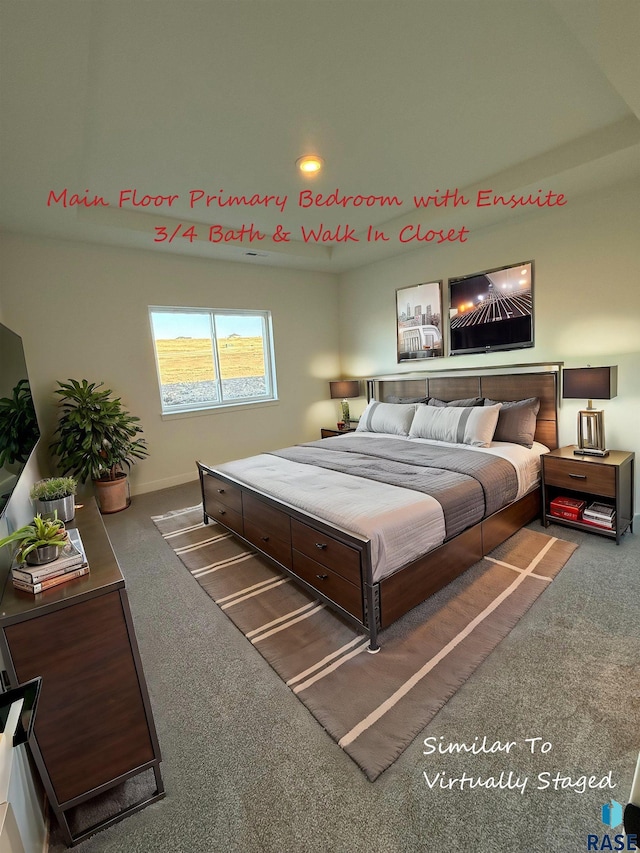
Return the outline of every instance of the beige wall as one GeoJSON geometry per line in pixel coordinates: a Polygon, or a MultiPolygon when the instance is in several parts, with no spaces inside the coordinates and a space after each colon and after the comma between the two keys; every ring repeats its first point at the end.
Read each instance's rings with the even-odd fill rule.
{"type": "Polygon", "coordinates": [[[85,244],[3,235],[0,244],[3,278],[2,309],[6,324],[22,335],[40,424],[48,440],[55,423],[55,381],[71,378],[103,381],[119,395],[131,412],[141,418],[151,457],[132,468],[132,490],[137,493],[186,482],[196,476],[195,459],[215,463],[319,437],[320,425],[336,421],[335,406],[328,398],[327,380],[338,375],[337,281],[334,275],[269,268],[85,244]],[[147,307],[153,305],[264,309],[272,311],[279,402],[183,416],[162,417],[147,307]]]}
{"type": "MultiPolygon", "coordinates": [[[[395,345],[395,290],[400,287],[440,279],[456,276],[531,259],[535,259],[535,344],[534,348],[484,355],[445,357],[432,363],[433,369],[499,365],[525,362],[564,361],[567,367],[615,364],[619,366],[619,391],[615,399],[597,404],[605,410],[607,445],[640,453],[640,251],[638,247],[638,212],[640,208],[640,182],[592,196],[572,201],[565,208],[512,218],[509,224],[471,232],[467,245],[418,250],[344,274],[340,279],[341,356],[344,375],[361,376],[415,371],[416,363],[397,365],[395,345]]],[[[581,402],[566,400],[560,408],[560,444],[570,444],[576,441],[576,414],[581,402]]]]}
{"type": "MultiPolygon", "coordinates": [[[[397,365],[395,351],[395,288],[533,258],[535,262],[535,348],[504,353],[439,359],[437,368],[477,366],[558,360],[569,366],[615,364],[619,366],[619,397],[605,403],[608,446],[640,451],[636,421],[640,415],[640,254],[636,246],[639,183],[591,197],[575,200],[562,209],[515,217],[506,225],[472,231],[468,245],[417,250],[339,276],[203,260],[157,253],[5,235],[0,241],[3,270],[1,309],[4,322],[23,336],[39,417],[46,433],[55,422],[55,381],[72,377],[103,381],[120,394],[128,407],[141,418],[152,455],[133,469],[133,489],[139,492],[184,482],[194,476],[196,457],[214,463],[317,437],[320,426],[336,421],[337,403],[327,399],[327,379],[340,375],[338,344],[343,375],[362,376],[409,371],[416,365],[397,365]],[[270,309],[273,315],[280,400],[274,404],[162,419],[147,312],[148,304],[270,309]]],[[[565,401],[560,410],[560,439],[563,444],[573,443],[578,401],[565,401]]],[[[364,399],[351,403],[356,416],[364,406],[364,399]]]]}

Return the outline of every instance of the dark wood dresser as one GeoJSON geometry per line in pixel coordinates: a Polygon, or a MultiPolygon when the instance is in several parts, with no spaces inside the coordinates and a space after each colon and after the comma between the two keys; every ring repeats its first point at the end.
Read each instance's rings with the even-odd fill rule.
{"type": "Polygon", "coordinates": [[[80,530],[91,573],[36,595],[16,590],[8,578],[0,606],[0,642],[9,685],[13,686],[39,675],[43,679],[31,750],[53,811],[59,821],[66,843],[71,846],[165,795],[160,769],[161,755],[123,577],[95,503],[91,500],[77,510],[73,525],[80,530]],[[143,798],[91,826],[72,831],[68,811],[136,775],[152,769],[154,780],[143,798]]]}

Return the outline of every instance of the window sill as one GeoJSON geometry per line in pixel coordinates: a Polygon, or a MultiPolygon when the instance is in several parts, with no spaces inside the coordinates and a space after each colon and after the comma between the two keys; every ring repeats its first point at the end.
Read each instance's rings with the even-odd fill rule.
{"type": "Polygon", "coordinates": [[[279,399],[272,399],[274,400],[238,402],[230,403],[207,408],[193,409],[186,409],[182,411],[177,411],[169,413],[161,413],[161,419],[164,421],[170,421],[176,419],[205,416],[226,413],[231,413],[255,407],[261,408],[275,406],[279,404],[279,399]]]}

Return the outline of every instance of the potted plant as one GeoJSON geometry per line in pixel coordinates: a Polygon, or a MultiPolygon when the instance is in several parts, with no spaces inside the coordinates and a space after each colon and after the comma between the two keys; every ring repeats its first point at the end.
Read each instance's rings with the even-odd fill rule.
{"type": "Polygon", "coordinates": [[[51,519],[45,519],[39,514],[34,517],[32,522],[0,540],[0,547],[14,545],[14,556],[18,564],[26,562],[31,565],[40,565],[56,560],[59,550],[67,543],[67,533],[63,522],[55,517],[51,519]]]}
{"type": "Polygon", "coordinates": [[[75,496],[77,488],[77,480],[72,477],[53,477],[43,479],[34,484],[30,492],[30,496],[40,514],[49,516],[55,513],[59,519],[65,522],[71,521],[75,514],[75,496]]]}
{"type": "Polygon", "coordinates": [[[90,383],[84,379],[80,382],[71,379],[66,382],[59,382],[55,393],[59,395],[60,415],[51,448],[59,460],[59,466],[64,475],[71,475],[81,482],[92,479],[101,512],[110,513],[125,509],[130,503],[127,473],[124,469],[149,455],[145,439],[141,437],[142,429],[137,418],[124,409],[120,398],[114,397],[111,389],[103,389],[103,383],[90,383]]]}

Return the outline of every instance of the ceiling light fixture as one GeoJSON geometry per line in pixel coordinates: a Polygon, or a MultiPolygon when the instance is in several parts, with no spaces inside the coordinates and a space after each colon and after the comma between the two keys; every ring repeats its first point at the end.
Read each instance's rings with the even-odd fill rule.
{"type": "Polygon", "coordinates": [[[315,155],[306,155],[296,160],[296,165],[301,172],[306,175],[313,175],[318,173],[322,168],[323,164],[323,160],[319,157],[315,155]]]}

